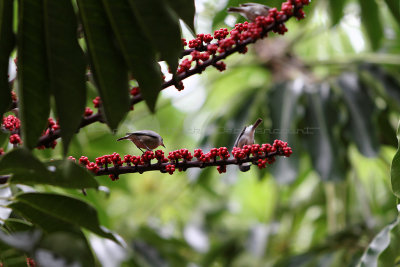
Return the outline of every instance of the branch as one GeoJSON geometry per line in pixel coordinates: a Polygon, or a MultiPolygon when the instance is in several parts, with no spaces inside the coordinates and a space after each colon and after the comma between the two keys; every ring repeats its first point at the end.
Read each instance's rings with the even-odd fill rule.
{"type": "MultiPolygon", "coordinates": [[[[233,37],[233,30],[238,31],[236,26],[230,33],[230,37],[227,37],[228,34],[222,37],[214,37],[217,43],[211,43],[218,46],[218,55],[214,51],[207,60],[202,61],[195,59],[192,53],[197,52],[201,52],[208,53],[208,46],[211,42],[204,42],[198,37],[192,41],[200,42],[197,46],[187,49],[182,52],[182,56],[192,55],[192,61],[196,61],[196,65],[192,68],[190,67],[174,76],[171,80],[162,83],[161,90],[173,85],[177,87],[179,91],[184,86],[180,84],[181,81],[193,75],[202,73],[208,66],[214,66],[221,71],[225,69],[225,65],[220,61],[232,54],[237,52],[242,53],[246,53],[246,46],[257,41],[267,36],[268,32],[273,31],[283,35],[287,30],[283,23],[294,16],[298,19],[304,18],[303,6],[308,4],[310,0],[289,0],[282,4],[282,11],[279,11],[275,8],[271,8],[267,17],[259,17],[253,22],[246,24],[249,29],[256,29],[261,28],[261,32],[243,31],[235,32],[236,38],[233,37]],[[229,39],[235,40],[232,45],[227,45],[222,42],[229,39]],[[242,32],[248,34],[245,36],[251,36],[242,40],[242,32]],[[218,65],[219,62],[223,64],[218,65]]],[[[38,142],[38,147],[54,147],[54,141],[60,137],[60,128],[46,134],[41,137],[38,142]]],[[[100,112],[83,118],[78,130],[95,122],[103,122],[105,121],[100,112]]],[[[141,93],[131,98],[130,103],[133,105],[143,101],[141,93]]],[[[16,106],[16,101],[14,101],[12,106],[16,106]]],[[[225,29],[220,29],[220,31],[227,30],[225,29]]]]}

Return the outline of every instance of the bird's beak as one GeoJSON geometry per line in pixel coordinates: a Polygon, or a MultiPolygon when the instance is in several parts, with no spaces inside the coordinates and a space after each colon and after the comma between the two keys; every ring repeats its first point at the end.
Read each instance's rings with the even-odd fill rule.
{"type": "Polygon", "coordinates": [[[166,148],[163,142],[162,141],[161,146],[164,146],[162,147],[166,148]]]}

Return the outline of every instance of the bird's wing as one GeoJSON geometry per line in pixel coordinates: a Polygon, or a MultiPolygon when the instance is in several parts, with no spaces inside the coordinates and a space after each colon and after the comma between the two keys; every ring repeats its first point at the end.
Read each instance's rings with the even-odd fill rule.
{"type": "Polygon", "coordinates": [[[159,135],[153,131],[149,130],[142,130],[140,131],[136,131],[130,134],[132,134],[138,136],[143,136],[143,135],[152,137],[157,138],[159,137],[159,135]]]}
{"type": "Polygon", "coordinates": [[[244,4],[240,4],[240,6],[245,6],[243,7],[250,6],[265,6],[265,5],[257,3],[242,3],[244,4]]]}
{"type": "Polygon", "coordinates": [[[246,129],[246,127],[245,125],[243,129],[237,138],[234,144],[234,147],[238,147],[238,144],[240,139],[243,135],[246,129]]]}

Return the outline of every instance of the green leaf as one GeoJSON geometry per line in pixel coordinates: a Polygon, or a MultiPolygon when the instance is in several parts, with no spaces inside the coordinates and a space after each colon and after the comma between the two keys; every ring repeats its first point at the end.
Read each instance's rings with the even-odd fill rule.
{"type": "Polygon", "coordinates": [[[329,10],[330,12],[332,25],[336,25],[341,19],[343,16],[343,11],[346,0],[329,0],[329,10]]]}
{"type": "Polygon", "coordinates": [[[129,105],[128,76],[127,69],[122,56],[116,45],[114,37],[103,6],[101,2],[96,0],[77,0],[79,11],[83,25],[86,41],[91,62],[91,68],[93,72],[94,79],[101,98],[102,104],[101,106],[108,124],[111,129],[116,129],[118,125],[125,115],[129,110],[129,105]]]}
{"type": "Polygon", "coordinates": [[[155,48],[160,52],[161,56],[168,64],[171,71],[175,72],[178,65],[178,59],[182,50],[183,50],[181,39],[180,27],[178,18],[174,14],[174,13],[167,5],[164,0],[129,0],[143,31],[144,31],[155,48]]]}
{"type": "Polygon", "coordinates": [[[32,224],[26,221],[20,219],[12,218],[8,218],[4,223],[4,224],[10,232],[16,232],[29,231],[33,229],[32,224]]]}
{"type": "Polygon", "coordinates": [[[400,27],[400,4],[398,0],[385,0],[385,1],[387,5],[389,10],[392,14],[399,24],[400,27]]]}
{"type": "Polygon", "coordinates": [[[399,144],[398,147],[397,151],[392,161],[391,168],[391,184],[392,190],[394,194],[397,198],[400,198],[400,121],[399,124],[397,132],[397,136],[399,144]]]}
{"type": "Polygon", "coordinates": [[[332,97],[330,87],[325,84],[314,88],[310,88],[307,92],[306,119],[306,125],[311,129],[315,129],[314,134],[306,135],[307,143],[313,166],[323,180],[336,180],[343,179],[345,176],[340,173],[340,165],[339,161],[337,140],[334,140],[333,131],[334,124],[336,120],[332,118],[337,112],[334,106],[329,102],[332,97]],[[321,155],[325,155],[322,158],[321,155]]]}
{"type": "Polygon", "coordinates": [[[83,227],[101,236],[112,240],[119,243],[112,233],[106,230],[99,225],[99,222],[96,209],[92,206],[78,199],[66,196],[50,193],[25,193],[17,196],[15,201],[21,202],[34,208],[42,212],[52,216],[62,221],[81,227],[83,227]]]}
{"type": "Polygon", "coordinates": [[[399,224],[400,221],[398,217],[394,222],[388,225],[381,230],[374,238],[365,251],[360,260],[357,266],[360,267],[373,267],[378,266],[378,259],[382,252],[390,245],[391,239],[390,234],[393,229],[399,224]]]}
{"type": "Polygon", "coordinates": [[[10,181],[10,183],[17,184],[25,184],[30,185],[41,184],[45,184],[69,188],[75,188],[79,189],[84,188],[97,188],[98,184],[91,174],[83,168],[70,160],[66,159],[62,161],[52,161],[45,166],[44,164],[32,155],[30,151],[20,148],[22,149],[15,149],[2,156],[0,160],[0,169],[2,174],[12,174],[10,181]]]}
{"type": "Polygon", "coordinates": [[[14,46],[15,40],[14,35],[12,30],[13,18],[13,0],[4,0],[0,2],[0,118],[3,113],[7,111],[11,103],[11,95],[10,93],[11,89],[8,80],[8,75],[9,57],[12,50],[14,46]]]}
{"type": "MultiPolygon", "coordinates": [[[[296,122],[297,114],[296,110],[298,101],[301,94],[302,88],[303,85],[298,84],[292,83],[286,83],[277,85],[269,91],[267,97],[271,115],[272,126],[271,143],[275,139],[280,139],[288,143],[293,148],[295,154],[298,147],[295,133],[297,129],[296,122]]],[[[299,158],[293,155],[288,158],[278,158],[276,163],[272,164],[272,170],[275,177],[280,181],[284,183],[289,183],[295,180],[297,176],[299,164],[299,158]]]]}
{"type": "Polygon", "coordinates": [[[161,76],[162,76],[159,64],[156,61],[154,52],[151,46],[149,46],[149,41],[140,28],[139,24],[130,7],[128,0],[114,1],[102,0],[105,8],[125,60],[134,77],[139,83],[141,94],[150,110],[154,112],[157,97],[161,89],[161,76]]]}
{"type": "Polygon", "coordinates": [[[379,15],[379,8],[375,0],[359,0],[360,5],[361,9],[361,20],[366,30],[367,35],[371,44],[372,50],[376,50],[379,48],[381,40],[383,36],[383,27],[379,15]]]}
{"type": "Polygon", "coordinates": [[[379,150],[379,144],[377,137],[376,127],[374,123],[375,107],[374,103],[366,92],[367,88],[360,83],[356,75],[348,73],[341,76],[339,82],[348,111],[349,115],[349,130],[352,136],[353,141],[355,142],[359,151],[366,157],[372,157],[376,156],[379,150]]]}
{"type": "Polygon", "coordinates": [[[47,65],[43,21],[43,0],[21,0],[18,5],[19,9],[19,23],[17,44],[18,46],[18,74],[19,113],[21,117],[22,125],[22,132],[24,145],[30,149],[36,147],[38,140],[47,124],[50,108],[49,99],[50,101],[50,93],[48,79],[47,65]]]}
{"type": "Polygon", "coordinates": [[[28,221],[41,229],[45,232],[48,233],[63,231],[75,232],[79,229],[71,223],[68,223],[40,210],[33,207],[23,202],[16,201],[8,205],[13,211],[20,215],[28,221]]]}
{"type": "Polygon", "coordinates": [[[47,56],[49,69],[50,87],[55,99],[57,113],[61,130],[61,136],[63,140],[64,155],[68,150],[68,146],[72,137],[77,130],[81,122],[86,102],[86,80],[85,76],[86,64],[84,55],[77,41],[77,25],[76,18],[71,1],[67,0],[51,1],[53,0],[44,0],[44,18],[47,50],[47,56]]]}
{"type": "Polygon", "coordinates": [[[59,232],[44,236],[39,245],[40,249],[37,249],[35,254],[38,260],[37,262],[38,266],[71,266],[70,262],[79,263],[81,264],[78,266],[96,266],[94,257],[90,247],[83,233],[80,231],[76,233],[64,232],[59,232]],[[38,253],[43,253],[43,250],[52,254],[52,257],[37,257],[38,253]]]}
{"type": "Polygon", "coordinates": [[[194,24],[195,8],[195,1],[193,0],[167,0],[170,6],[176,13],[186,24],[191,29],[194,34],[195,32],[194,24]]]}

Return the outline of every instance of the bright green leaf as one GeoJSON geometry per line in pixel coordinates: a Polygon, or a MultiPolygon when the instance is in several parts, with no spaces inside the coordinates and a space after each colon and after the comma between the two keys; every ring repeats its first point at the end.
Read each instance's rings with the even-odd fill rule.
{"type": "Polygon", "coordinates": [[[391,184],[393,193],[395,194],[397,198],[400,198],[400,122],[398,128],[397,132],[397,136],[399,143],[399,145],[396,153],[392,161],[391,168],[391,184]]]}
{"type": "Polygon", "coordinates": [[[14,46],[14,35],[12,30],[13,16],[13,0],[2,0],[0,3],[0,117],[6,111],[11,103],[11,99],[10,88],[8,80],[8,75],[9,57],[12,50],[14,46]]]}
{"type": "Polygon", "coordinates": [[[166,60],[171,70],[175,72],[178,65],[178,59],[183,49],[182,45],[179,21],[172,11],[163,0],[130,0],[131,5],[139,21],[141,27],[156,49],[160,52],[162,59],[166,60]]]}
{"type": "Polygon", "coordinates": [[[115,238],[113,234],[99,225],[99,222],[96,209],[92,206],[78,199],[67,196],[49,193],[25,193],[17,196],[16,198],[17,202],[21,202],[30,206],[42,212],[52,216],[67,223],[86,228],[87,229],[103,237],[108,238],[118,243],[117,239],[115,238]]]}
{"type": "Polygon", "coordinates": [[[22,122],[22,133],[24,145],[30,149],[36,147],[38,140],[47,124],[50,108],[49,102],[50,98],[50,93],[48,80],[47,63],[45,46],[43,18],[43,0],[21,0],[18,5],[19,9],[19,24],[17,44],[18,46],[18,80],[19,88],[18,92],[19,96],[19,111],[22,122]]]}
{"type": "Polygon", "coordinates": [[[142,31],[130,7],[128,0],[114,1],[103,0],[104,5],[108,16],[119,44],[123,53],[122,53],[127,64],[134,77],[139,83],[141,94],[150,110],[154,111],[157,98],[161,88],[161,73],[159,64],[156,61],[153,49],[149,45],[149,41],[142,31]]]}
{"type": "Polygon", "coordinates": [[[343,11],[346,0],[329,0],[329,9],[331,16],[332,25],[335,25],[340,21],[343,16],[343,11]]]}
{"type": "Polygon", "coordinates": [[[168,2],[170,6],[182,20],[187,24],[194,34],[195,30],[194,26],[195,6],[195,1],[193,0],[168,0],[168,2]]]}
{"type": "Polygon", "coordinates": [[[390,242],[390,233],[394,227],[396,227],[399,223],[400,221],[398,217],[394,222],[388,225],[381,230],[375,237],[369,245],[368,247],[362,256],[357,266],[360,267],[373,267],[378,266],[378,259],[381,253],[389,246],[390,242]]]}
{"type": "Polygon", "coordinates": [[[51,90],[55,98],[57,114],[61,128],[61,136],[63,140],[64,154],[66,154],[72,137],[80,125],[86,102],[86,81],[85,76],[86,64],[84,55],[77,41],[77,26],[76,17],[70,0],[62,0],[56,1],[48,0],[44,0],[44,16],[47,51],[47,55],[51,90]]]}
{"type": "Polygon", "coordinates": [[[116,129],[118,125],[125,115],[129,110],[129,105],[128,76],[127,69],[122,56],[116,44],[112,30],[107,18],[104,8],[101,2],[96,0],[77,0],[79,11],[83,25],[89,55],[91,62],[91,69],[93,72],[94,79],[102,101],[102,111],[104,112],[107,123],[111,129],[116,129]]]}
{"type": "Polygon", "coordinates": [[[400,27],[400,2],[397,0],[385,0],[386,3],[389,8],[389,10],[397,21],[400,27]]]}
{"type": "Polygon", "coordinates": [[[379,8],[375,0],[359,0],[360,5],[361,9],[361,16],[362,24],[364,25],[365,29],[373,50],[377,50],[379,48],[383,35],[383,26],[380,19],[379,14],[379,8]]]}

